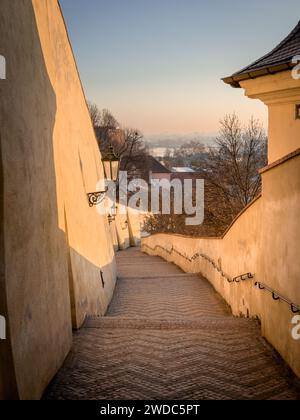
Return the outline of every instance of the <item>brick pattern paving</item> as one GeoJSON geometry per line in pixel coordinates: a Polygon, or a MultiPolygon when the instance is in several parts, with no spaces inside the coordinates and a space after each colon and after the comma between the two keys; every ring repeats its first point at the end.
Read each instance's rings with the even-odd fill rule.
{"type": "Polygon", "coordinates": [[[82,330],[74,334],[73,348],[64,365],[46,392],[44,399],[195,399],[300,399],[299,383],[267,343],[261,338],[259,325],[254,321],[232,317],[227,306],[205,279],[184,273],[173,265],[165,262],[159,258],[146,256],[135,249],[131,249],[118,254],[119,277],[115,295],[105,318],[89,318],[82,330]]]}

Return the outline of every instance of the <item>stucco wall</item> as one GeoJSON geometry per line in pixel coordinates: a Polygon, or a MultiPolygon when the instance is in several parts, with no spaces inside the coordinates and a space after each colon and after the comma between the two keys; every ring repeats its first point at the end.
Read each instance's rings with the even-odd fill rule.
{"type": "Polygon", "coordinates": [[[119,250],[124,250],[130,247],[130,240],[129,236],[128,223],[127,208],[123,206],[121,205],[122,204],[118,205],[118,211],[115,218],[115,224],[118,242],[119,250]]]}
{"type": "MultiPolygon", "coordinates": [[[[140,214],[139,212],[127,207],[123,207],[123,213],[127,213],[123,215],[121,211],[116,213],[115,220],[110,223],[110,234],[113,245],[115,251],[127,249],[129,247],[135,247],[140,245],[141,241],[140,214]]],[[[120,205],[117,206],[120,208],[120,205]]]]}
{"type": "Polygon", "coordinates": [[[0,304],[1,314],[7,316],[9,337],[1,343],[1,358],[0,397],[39,398],[45,387],[60,367],[71,346],[72,327],[80,327],[87,314],[104,314],[113,292],[116,273],[113,247],[106,216],[99,216],[95,209],[88,206],[86,194],[94,190],[98,181],[103,175],[100,156],[63,19],[56,0],[1,0],[0,17],[1,52],[7,60],[7,80],[1,82],[1,176],[2,186],[1,203],[3,210],[1,221],[3,230],[1,259],[0,304]],[[104,276],[104,288],[101,280],[100,269],[104,276]]]}
{"type": "Polygon", "coordinates": [[[274,301],[271,294],[254,287],[255,281],[261,281],[296,304],[300,305],[300,290],[299,286],[300,270],[300,261],[297,255],[300,248],[300,223],[299,214],[300,192],[300,156],[297,156],[268,171],[263,174],[263,193],[234,223],[223,238],[192,238],[175,235],[159,234],[142,239],[142,248],[144,252],[161,256],[166,259],[178,265],[187,272],[200,272],[212,283],[215,288],[225,299],[231,307],[234,315],[248,316],[253,317],[258,316],[262,323],[262,333],[284,358],[298,376],[300,376],[300,346],[299,341],[294,340],[291,334],[292,326],[291,322],[293,315],[288,305],[281,301],[274,301]],[[248,272],[255,274],[255,279],[237,283],[228,283],[213,265],[203,258],[197,258],[192,264],[174,251],[170,254],[158,247],[153,252],[146,245],[153,249],[158,245],[170,251],[172,247],[176,250],[190,258],[196,253],[202,253],[211,258],[220,269],[232,278],[248,272]]]}
{"type": "MultiPolygon", "coordinates": [[[[296,304],[300,305],[300,260],[299,256],[300,244],[300,220],[299,216],[300,204],[300,154],[266,172],[262,175],[263,183],[263,210],[262,215],[263,237],[263,250],[260,261],[262,277],[268,285],[296,304]]],[[[269,301],[262,306],[262,325],[263,333],[273,345],[283,356],[300,377],[300,340],[293,340],[290,333],[290,324],[292,315],[288,305],[281,302],[275,302],[269,297],[269,301]]]]}
{"type": "Polygon", "coordinates": [[[245,89],[245,93],[248,97],[262,100],[268,106],[269,112],[268,156],[269,163],[272,163],[300,147],[300,119],[295,119],[295,105],[300,103],[300,79],[296,80],[292,77],[292,70],[287,71],[244,81],[239,84],[245,89]]]}
{"type": "Polygon", "coordinates": [[[129,207],[128,208],[128,229],[130,244],[130,246],[135,247],[140,246],[141,240],[141,227],[140,216],[140,212],[129,207]]]}
{"type": "MultiPolygon", "coordinates": [[[[74,59],[57,1],[35,0],[35,6],[39,31],[49,75],[55,90],[57,107],[54,135],[54,150],[58,190],[62,193],[58,198],[58,208],[64,207],[66,216],[71,260],[72,276],[76,306],[76,319],[73,325],[79,328],[87,314],[104,314],[113,292],[115,273],[114,254],[109,232],[109,224],[105,215],[100,216],[96,210],[88,206],[86,194],[95,190],[98,182],[103,176],[101,158],[78,75],[74,59]],[[100,268],[104,273],[105,287],[102,291],[100,268]],[[44,12],[47,6],[47,14],[44,12]]],[[[59,220],[61,228],[65,230],[63,217],[59,220]]]]}
{"type": "Polygon", "coordinates": [[[114,219],[110,224],[110,232],[113,245],[115,252],[119,250],[118,237],[117,238],[116,222],[114,219]]]}

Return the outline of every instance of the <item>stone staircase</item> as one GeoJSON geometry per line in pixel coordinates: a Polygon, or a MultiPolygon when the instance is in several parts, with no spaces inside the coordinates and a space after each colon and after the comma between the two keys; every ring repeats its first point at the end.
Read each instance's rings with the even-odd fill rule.
{"type": "Polygon", "coordinates": [[[50,386],[45,399],[190,399],[195,400],[210,399],[300,399],[298,382],[283,362],[261,336],[259,324],[253,320],[234,318],[226,304],[205,279],[199,276],[183,273],[179,268],[156,257],[147,256],[134,248],[118,253],[118,281],[114,297],[105,318],[87,318],[84,328],[75,334],[73,349],[64,366],[50,386]]]}

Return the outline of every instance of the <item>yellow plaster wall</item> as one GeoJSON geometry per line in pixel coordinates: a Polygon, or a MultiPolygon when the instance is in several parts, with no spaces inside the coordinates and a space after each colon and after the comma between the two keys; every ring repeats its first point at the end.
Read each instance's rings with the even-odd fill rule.
{"type": "Polygon", "coordinates": [[[159,234],[142,239],[142,250],[152,255],[159,255],[181,267],[186,272],[201,273],[211,282],[214,287],[225,299],[231,307],[234,315],[240,316],[259,317],[262,324],[262,333],[266,338],[276,349],[300,378],[300,346],[298,341],[292,338],[292,321],[293,315],[288,305],[281,301],[274,301],[271,294],[254,287],[255,281],[261,281],[294,303],[300,305],[300,289],[299,285],[300,271],[299,251],[300,247],[300,221],[299,214],[300,192],[300,155],[299,155],[263,173],[263,193],[234,223],[223,238],[194,238],[175,235],[159,234]],[[220,269],[232,278],[248,272],[255,274],[255,279],[239,283],[228,283],[212,265],[203,258],[199,258],[191,263],[174,251],[170,254],[159,247],[169,251],[173,248],[190,258],[197,253],[203,253],[213,260],[220,269]]]}
{"type": "Polygon", "coordinates": [[[14,397],[24,399],[40,398],[46,386],[62,364],[71,347],[72,337],[72,327],[79,328],[87,315],[104,315],[112,295],[116,276],[115,258],[106,216],[99,216],[96,209],[88,206],[86,194],[95,190],[97,182],[102,176],[101,160],[66,30],[57,0],[1,0],[0,17],[1,52],[7,59],[7,80],[0,82],[1,95],[0,112],[2,204],[1,225],[1,251],[0,310],[6,316],[8,325],[8,339],[1,342],[0,377],[0,398],[14,397]],[[104,272],[105,288],[102,287],[100,269],[104,272]]]}
{"type": "Polygon", "coordinates": [[[240,83],[241,87],[245,89],[245,95],[251,98],[262,100],[268,107],[269,112],[268,157],[269,165],[300,147],[300,119],[295,119],[295,108],[296,104],[300,104],[300,79],[296,80],[292,77],[292,70],[270,75],[244,81],[240,83]]]}

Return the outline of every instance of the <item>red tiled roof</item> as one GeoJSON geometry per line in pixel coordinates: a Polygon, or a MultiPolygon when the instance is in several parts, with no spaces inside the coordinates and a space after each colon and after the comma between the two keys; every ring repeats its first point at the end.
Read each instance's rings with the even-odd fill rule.
{"type": "Polygon", "coordinates": [[[164,166],[156,159],[152,156],[147,156],[149,168],[153,173],[171,173],[171,171],[169,170],[164,166]]]}

